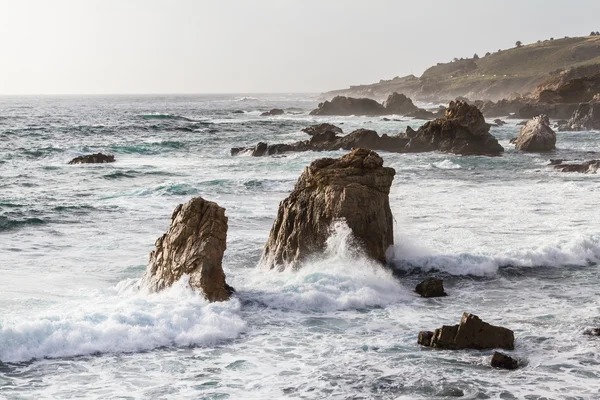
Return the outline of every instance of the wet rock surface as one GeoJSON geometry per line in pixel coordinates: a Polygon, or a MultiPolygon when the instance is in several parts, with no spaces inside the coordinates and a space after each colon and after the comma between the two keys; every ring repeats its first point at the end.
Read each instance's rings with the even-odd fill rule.
{"type": "Polygon", "coordinates": [[[97,154],[86,155],[77,157],[71,160],[68,164],[78,164],[99,163],[111,163],[116,161],[114,155],[106,155],[102,153],[95,153],[97,154]]]}
{"type": "Polygon", "coordinates": [[[192,288],[200,290],[209,301],[226,301],[234,291],[225,281],[225,275],[221,265],[226,246],[228,219],[225,215],[225,209],[215,203],[197,197],[184,204],[177,205],[172,215],[170,229],[156,241],[156,248],[150,255],[150,261],[142,281],[143,285],[154,291],[159,291],[171,286],[184,275],[189,275],[189,283],[192,288]]]}
{"type": "Polygon", "coordinates": [[[519,364],[518,360],[505,354],[498,352],[494,352],[491,359],[491,366],[495,368],[514,370],[518,368],[519,364]]]}
{"type": "Polygon", "coordinates": [[[589,173],[592,174],[597,173],[598,169],[600,169],[600,160],[589,160],[591,161],[586,161],[582,163],[564,163],[562,162],[555,164],[554,168],[556,171],[563,172],[589,173]]]}
{"type": "Polygon", "coordinates": [[[383,167],[383,160],[375,151],[359,148],[338,159],[326,158],[315,160],[303,172],[298,180],[292,193],[280,203],[278,214],[271,231],[262,256],[262,263],[272,269],[298,268],[307,257],[323,251],[333,223],[343,219],[351,230],[357,246],[361,248],[367,256],[381,263],[386,263],[385,253],[388,247],[393,244],[393,219],[389,204],[389,192],[395,173],[392,168],[383,167]]]}
{"type": "Polygon", "coordinates": [[[459,324],[451,326],[443,326],[433,332],[426,331],[419,333],[418,342],[421,345],[435,348],[456,350],[463,349],[476,349],[481,350],[485,349],[502,348],[508,350],[514,350],[514,334],[512,330],[506,328],[491,325],[483,321],[475,315],[468,313],[464,313],[459,324]]]}
{"type": "Polygon", "coordinates": [[[447,296],[446,292],[444,291],[443,280],[439,278],[427,278],[416,286],[415,291],[420,295],[427,298],[434,297],[442,297],[447,296]]]}
{"type": "Polygon", "coordinates": [[[270,110],[262,113],[261,116],[275,116],[282,115],[284,114],[284,110],[275,108],[275,109],[270,110]]]}

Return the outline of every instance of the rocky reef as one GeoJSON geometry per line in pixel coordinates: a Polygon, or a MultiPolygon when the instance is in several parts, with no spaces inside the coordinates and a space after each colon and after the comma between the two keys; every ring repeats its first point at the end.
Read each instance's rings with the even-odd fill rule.
{"type": "Polygon", "coordinates": [[[383,105],[373,99],[365,98],[356,98],[341,96],[336,96],[330,101],[326,101],[318,105],[318,108],[310,112],[310,115],[317,115],[321,116],[326,115],[332,115],[345,116],[352,115],[375,116],[387,114],[383,105]]]}
{"type": "Polygon", "coordinates": [[[156,240],[156,248],[150,255],[150,261],[142,281],[144,286],[153,291],[159,291],[169,287],[184,275],[189,275],[189,284],[193,288],[201,291],[209,301],[226,301],[234,291],[225,281],[225,275],[221,265],[226,246],[228,219],[225,215],[225,209],[213,202],[207,201],[200,197],[196,197],[184,204],[177,206],[172,214],[170,227],[167,233],[156,240]]]}
{"type": "Polygon", "coordinates": [[[510,350],[514,350],[514,332],[506,328],[491,325],[481,320],[478,316],[468,313],[464,313],[459,324],[451,326],[443,326],[433,332],[428,331],[420,332],[418,338],[418,343],[422,345],[435,348],[456,350],[461,349],[475,349],[479,350],[499,348],[510,350]]]}
{"type": "Polygon", "coordinates": [[[556,134],[550,126],[550,121],[546,115],[540,115],[528,121],[525,125],[521,127],[519,136],[515,142],[515,147],[519,150],[533,152],[542,152],[555,150],[556,140],[556,134]]]}
{"type": "Polygon", "coordinates": [[[409,127],[405,133],[393,136],[384,135],[380,136],[375,131],[364,129],[359,129],[345,136],[338,136],[336,127],[330,125],[326,128],[307,127],[312,136],[310,140],[287,144],[276,144],[270,145],[263,142],[251,147],[237,147],[231,149],[231,155],[237,155],[241,153],[249,153],[253,156],[261,156],[303,151],[319,151],[350,150],[359,147],[377,151],[385,151],[399,153],[409,153],[435,151],[440,151],[463,155],[499,155],[505,150],[489,132],[490,127],[479,110],[474,106],[461,101],[451,102],[443,117],[427,123],[415,131],[409,127]]]}
{"type": "Polygon", "coordinates": [[[97,154],[86,155],[77,157],[71,160],[68,164],[77,164],[98,163],[111,163],[116,161],[114,155],[106,155],[102,153],[95,153],[97,154]]]}
{"type": "Polygon", "coordinates": [[[386,262],[385,252],[393,242],[393,220],[389,203],[389,192],[395,173],[394,169],[383,166],[383,159],[374,151],[358,148],[338,159],[326,158],[315,160],[303,172],[298,180],[292,193],[280,203],[279,210],[262,255],[262,263],[272,269],[298,268],[306,258],[324,250],[333,222],[339,220],[344,220],[352,232],[356,245],[360,247],[368,257],[382,263],[386,262]]]}
{"type": "Polygon", "coordinates": [[[420,296],[428,298],[435,297],[442,297],[447,296],[443,284],[443,280],[439,278],[427,278],[418,284],[415,289],[415,292],[419,294],[420,296]]]}
{"type": "Polygon", "coordinates": [[[565,163],[561,160],[556,160],[550,165],[554,165],[554,170],[561,172],[567,172],[586,173],[595,174],[600,168],[600,160],[593,160],[587,161],[580,163],[565,163]]]}

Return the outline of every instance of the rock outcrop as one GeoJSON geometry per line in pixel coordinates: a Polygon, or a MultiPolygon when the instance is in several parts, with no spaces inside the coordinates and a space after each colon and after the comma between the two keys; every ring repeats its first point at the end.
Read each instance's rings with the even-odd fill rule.
{"type": "Polygon", "coordinates": [[[359,129],[345,136],[337,136],[334,131],[329,130],[319,133],[315,133],[310,140],[301,141],[289,144],[277,144],[269,145],[263,142],[258,143],[256,146],[244,148],[231,148],[231,154],[232,156],[242,153],[249,153],[253,156],[260,156],[282,154],[290,152],[317,151],[351,150],[357,148],[364,148],[372,150],[380,150],[392,152],[405,152],[404,148],[408,142],[408,139],[398,136],[389,136],[385,134],[380,137],[375,131],[366,129],[359,129]]]}
{"type": "Polygon", "coordinates": [[[490,125],[486,123],[483,116],[476,106],[460,101],[452,101],[446,111],[444,117],[428,122],[417,130],[407,130],[403,137],[409,140],[406,146],[406,152],[416,152],[439,151],[465,155],[499,155],[505,150],[489,132],[490,125]]]}
{"type": "Polygon", "coordinates": [[[513,370],[517,369],[519,365],[518,360],[499,352],[494,352],[491,361],[491,366],[495,368],[513,370]]]}
{"type": "Polygon", "coordinates": [[[534,152],[542,152],[555,150],[556,146],[556,133],[551,129],[548,117],[545,115],[540,115],[527,122],[527,124],[521,127],[519,136],[515,142],[515,147],[519,150],[534,152]]]}
{"type": "Polygon", "coordinates": [[[312,125],[301,130],[311,136],[318,135],[328,132],[332,132],[336,135],[343,134],[343,130],[335,125],[327,123],[321,123],[323,124],[312,125]]]}
{"type": "Polygon", "coordinates": [[[468,313],[464,313],[459,324],[451,326],[443,326],[433,332],[426,331],[419,333],[418,343],[425,346],[443,349],[450,349],[454,350],[463,349],[476,349],[480,350],[498,348],[502,348],[508,350],[514,350],[514,334],[512,330],[502,327],[494,326],[482,321],[478,316],[468,313]]]}
{"type": "Polygon", "coordinates": [[[597,173],[598,169],[600,169],[600,160],[589,160],[591,161],[586,161],[582,163],[570,163],[566,164],[561,162],[562,163],[556,163],[554,167],[555,170],[561,172],[567,172],[588,173],[593,174],[597,173]]]}
{"type": "Polygon", "coordinates": [[[261,116],[275,116],[282,115],[284,114],[284,110],[275,108],[275,109],[270,110],[262,113],[261,116]]]}
{"type": "Polygon", "coordinates": [[[68,164],[76,164],[97,163],[111,163],[116,161],[114,155],[107,155],[100,153],[95,154],[80,156],[75,158],[71,160],[68,164]]]}
{"type": "Polygon", "coordinates": [[[600,94],[595,96],[591,102],[580,104],[568,122],[566,128],[561,130],[581,131],[588,130],[600,130],[600,94]]]}
{"type": "Polygon", "coordinates": [[[304,170],[290,195],[280,203],[278,214],[273,226],[262,256],[262,263],[272,269],[298,268],[307,257],[324,250],[333,222],[343,219],[351,230],[356,243],[369,257],[382,263],[386,262],[385,252],[389,246],[393,244],[393,219],[389,204],[389,192],[395,173],[394,169],[383,166],[383,160],[376,152],[359,148],[338,159],[326,158],[315,160],[304,170]]]}
{"type": "Polygon", "coordinates": [[[156,248],[150,255],[150,261],[142,283],[152,291],[159,291],[170,286],[185,274],[189,275],[189,283],[192,288],[200,290],[209,301],[226,301],[234,291],[226,282],[222,266],[223,255],[226,248],[227,226],[228,219],[225,215],[225,209],[215,203],[197,197],[184,204],[177,206],[172,214],[170,227],[167,233],[160,237],[156,242],[156,248]]]}
{"type": "Polygon", "coordinates": [[[444,290],[443,284],[443,280],[438,278],[427,278],[416,286],[415,291],[420,295],[427,298],[434,297],[442,297],[447,296],[444,290]]]}
{"type": "Polygon", "coordinates": [[[368,98],[356,98],[340,96],[336,96],[330,101],[326,101],[319,104],[317,109],[311,111],[309,115],[331,115],[346,116],[350,115],[369,116],[377,116],[387,114],[386,110],[383,105],[372,99],[368,98]]]}
{"type": "Polygon", "coordinates": [[[393,94],[389,95],[387,99],[383,104],[386,111],[390,114],[407,115],[407,114],[418,110],[419,108],[415,106],[412,100],[403,94],[399,94],[395,91],[393,94]]]}

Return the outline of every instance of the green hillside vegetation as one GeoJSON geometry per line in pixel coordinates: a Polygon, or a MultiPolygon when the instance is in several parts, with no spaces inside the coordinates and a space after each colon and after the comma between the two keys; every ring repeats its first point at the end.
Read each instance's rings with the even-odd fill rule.
{"type": "Polygon", "coordinates": [[[563,71],[587,65],[600,65],[600,35],[547,40],[498,51],[487,55],[441,63],[426,70],[420,78],[412,76],[395,78],[368,85],[352,86],[348,89],[326,93],[323,97],[331,97],[335,95],[360,96],[381,99],[395,91],[404,93],[417,99],[428,100],[465,96],[474,99],[496,99],[508,97],[513,91],[523,94],[533,91],[539,84],[563,71]]]}

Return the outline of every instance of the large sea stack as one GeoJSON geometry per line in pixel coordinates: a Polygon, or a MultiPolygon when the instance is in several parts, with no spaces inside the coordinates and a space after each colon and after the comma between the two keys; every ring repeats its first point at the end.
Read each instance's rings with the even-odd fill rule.
{"type": "Polygon", "coordinates": [[[406,152],[425,152],[437,150],[462,155],[499,155],[505,150],[489,132],[491,126],[486,123],[482,113],[474,106],[462,101],[451,101],[445,112],[445,116],[429,122],[422,126],[416,131],[410,129],[403,135],[410,140],[406,147],[406,152]]]}
{"type": "Polygon", "coordinates": [[[394,169],[383,166],[383,160],[375,151],[359,148],[338,159],[326,158],[315,160],[302,173],[292,193],[280,203],[278,214],[263,253],[262,262],[272,269],[298,268],[303,260],[313,254],[323,251],[333,222],[343,218],[351,230],[357,243],[369,257],[382,263],[386,261],[385,253],[388,247],[393,244],[393,219],[389,203],[389,192],[395,173],[394,169]]]}
{"type": "Polygon", "coordinates": [[[209,301],[226,301],[234,291],[225,281],[225,275],[222,268],[223,255],[226,248],[226,241],[228,225],[228,219],[225,215],[225,209],[215,203],[197,197],[184,204],[176,207],[171,218],[171,224],[168,232],[159,238],[156,242],[156,248],[150,255],[150,261],[142,283],[153,291],[159,291],[170,286],[185,274],[190,276],[189,282],[190,286],[201,291],[209,301]]]}
{"type": "Polygon", "coordinates": [[[515,142],[515,147],[520,150],[532,152],[542,152],[555,150],[556,138],[556,133],[551,129],[548,117],[545,115],[540,115],[528,121],[525,125],[521,127],[519,136],[515,142]]]}

